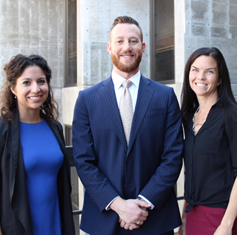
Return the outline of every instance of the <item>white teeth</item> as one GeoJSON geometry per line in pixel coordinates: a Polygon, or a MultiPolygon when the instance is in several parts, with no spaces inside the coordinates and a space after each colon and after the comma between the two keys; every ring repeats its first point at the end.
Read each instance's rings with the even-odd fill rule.
{"type": "Polygon", "coordinates": [[[205,87],[207,85],[205,84],[196,83],[197,86],[201,87],[205,87]]]}
{"type": "Polygon", "coordinates": [[[36,97],[30,97],[30,99],[36,100],[40,98],[40,96],[36,97]]]}

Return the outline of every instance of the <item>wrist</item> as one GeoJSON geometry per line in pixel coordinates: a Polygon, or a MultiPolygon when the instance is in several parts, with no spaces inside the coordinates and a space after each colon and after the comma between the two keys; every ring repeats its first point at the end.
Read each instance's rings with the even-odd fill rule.
{"type": "Polygon", "coordinates": [[[117,208],[118,207],[119,207],[121,202],[123,199],[122,198],[118,196],[119,197],[116,197],[110,205],[110,208],[114,211],[116,212],[117,208]]]}
{"type": "Polygon", "coordinates": [[[234,221],[233,221],[229,219],[227,220],[222,220],[220,226],[221,227],[225,229],[232,229],[233,227],[234,221]]]}
{"type": "Polygon", "coordinates": [[[153,210],[155,206],[154,207],[153,203],[151,203],[148,199],[143,196],[139,194],[137,198],[139,201],[142,201],[150,205],[148,206],[150,207],[146,207],[149,208],[151,210],[153,210]]]}

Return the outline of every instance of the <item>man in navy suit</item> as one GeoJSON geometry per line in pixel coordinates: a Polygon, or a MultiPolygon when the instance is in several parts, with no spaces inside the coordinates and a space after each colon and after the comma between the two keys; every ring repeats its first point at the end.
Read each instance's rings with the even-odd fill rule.
{"type": "Polygon", "coordinates": [[[172,88],[153,81],[141,75],[139,67],[146,46],[143,40],[142,31],[137,21],[126,15],[115,19],[110,31],[110,41],[107,47],[112,59],[114,67],[111,76],[106,80],[92,87],[80,92],[75,107],[73,123],[73,149],[76,166],[79,176],[85,188],[84,203],[81,222],[81,229],[90,234],[173,234],[173,229],[181,225],[181,221],[174,188],[180,172],[182,163],[183,139],[179,106],[172,88]],[[132,81],[129,91],[132,99],[133,117],[129,141],[126,140],[120,113],[120,106],[119,101],[125,89],[120,85],[126,80],[132,81]]]}

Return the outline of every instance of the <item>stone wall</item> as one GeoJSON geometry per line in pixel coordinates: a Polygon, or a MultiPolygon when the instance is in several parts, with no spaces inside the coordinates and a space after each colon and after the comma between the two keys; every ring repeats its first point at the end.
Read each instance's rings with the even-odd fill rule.
{"type": "Polygon", "coordinates": [[[91,86],[109,77],[113,67],[110,54],[107,51],[107,45],[109,41],[109,31],[114,19],[118,16],[128,15],[136,19],[139,23],[143,31],[144,41],[147,46],[141,64],[141,71],[144,76],[149,77],[150,75],[150,16],[150,5],[148,0],[123,0],[119,1],[113,0],[81,0],[77,2],[77,40],[78,44],[77,51],[78,58],[77,63],[77,83],[78,87],[76,89],[72,87],[66,88],[63,89],[63,120],[65,124],[71,124],[72,122],[73,111],[78,92],[78,91],[91,86]],[[71,103],[68,103],[69,99],[69,95],[71,103]]]}
{"type": "Polygon", "coordinates": [[[185,60],[187,60],[191,53],[198,48],[203,47],[217,47],[223,54],[225,58],[230,74],[232,85],[233,92],[236,97],[237,95],[237,66],[236,62],[237,54],[237,1],[233,0],[212,0],[208,1],[204,0],[185,0],[185,27],[186,27],[184,44],[185,44],[184,50],[185,56],[185,60]]]}
{"type": "Polygon", "coordinates": [[[54,89],[55,97],[61,109],[61,89],[64,85],[63,70],[63,24],[63,0],[11,0],[3,1],[0,1],[0,86],[2,86],[5,80],[5,74],[3,70],[3,65],[7,63],[10,59],[10,58],[19,53],[27,55],[32,54],[40,54],[47,60],[52,70],[52,85],[54,89]]]}

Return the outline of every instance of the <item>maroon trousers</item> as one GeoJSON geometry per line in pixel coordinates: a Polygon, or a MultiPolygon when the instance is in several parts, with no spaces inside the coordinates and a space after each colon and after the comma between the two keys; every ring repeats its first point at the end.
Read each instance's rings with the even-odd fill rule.
{"type": "MultiPolygon", "coordinates": [[[[225,213],[226,209],[222,208],[216,208],[203,206],[200,206],[196,207],[192,207],[190,212],[186,213],[186,217],[185,234],[188,235],[213,235],[217,228],[220,224],[223,217],[225,213]]],[[[233,227],[232,232],[233,235],[237,235],[237,218],[236,220],[233,227]]]]}

